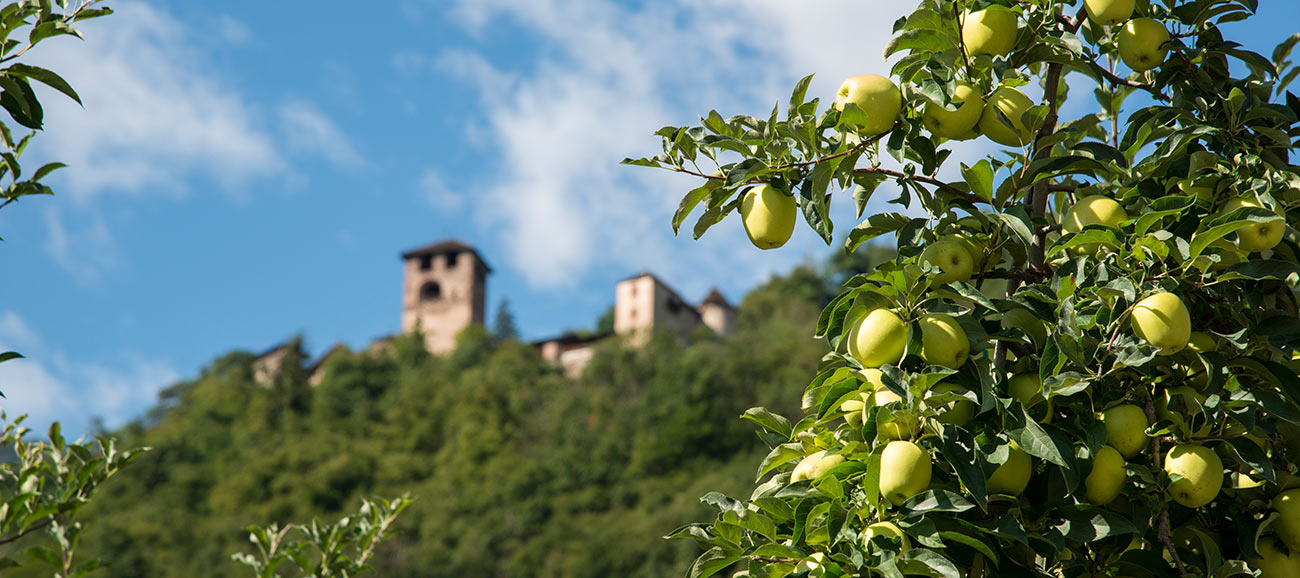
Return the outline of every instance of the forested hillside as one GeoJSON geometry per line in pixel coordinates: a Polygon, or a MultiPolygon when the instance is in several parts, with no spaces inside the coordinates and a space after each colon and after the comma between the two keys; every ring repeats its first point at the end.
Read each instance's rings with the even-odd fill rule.
{"type": "Polygon", "coordinates": [[[402,339],[390,354],[359,353],[331,356],[323,383],[311,388],[303,372],[285,371],[270,389],[251,380],[252,354],[232,353],[215,360],[197,379],[172,386],[149,415],[117,433],[123,446],[151,446],[153,450],[107,484],[85,516],[84,555],[104,558],[113,564],[106,574],[121,577],[245,576],[248,571],[230,560],[231,552],[249,550],[246,525],[336,518],[354,510],[364,496],[394,497],[409,491],[417,501],[399,520],[402,534],[384,544],[375,564],[379,576],[418,577],[658,577],[680,575],[698,552],[694,543],[660,539],[674,528],[709,516],[696,499],[708,490],[747,488],[764,451],[740,413],[757,404],[791,415],[825,347],[811,339],[818,310],[832,281],[805,266],[752,292],[741,302],[738,332],[724,339],[701,339],[688,346],[661,335],[643,349],[624,349],[615,339],[604,343],[581,379],[566,379],[527,345],[476,329],[463,333],[455,353],[442,359],[424,354],[415,335],[402,339]]]}

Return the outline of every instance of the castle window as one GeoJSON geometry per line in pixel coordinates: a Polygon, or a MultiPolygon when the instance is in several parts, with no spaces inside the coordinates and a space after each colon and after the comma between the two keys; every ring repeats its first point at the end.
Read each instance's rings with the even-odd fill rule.
{"type": "Polygon", "coordinates": [[[453,252],[447,254],[446,258],[447,268],[450,269],[457,267],[456,266],[458,254],[453,252]]]}
{"type": "Polygon", "coordinates": [[[428,271],[432,269],[432,255],[426,255],[420,255],[420,271],[428,271]]]}
{"type": "Polygon", "coordinates": [[[441,299],[441,288],[439,284],[435,282],[428,282],[421,287],[420,294],[420,299],[422,302],[429,301],[436,301],[441,299]]]}

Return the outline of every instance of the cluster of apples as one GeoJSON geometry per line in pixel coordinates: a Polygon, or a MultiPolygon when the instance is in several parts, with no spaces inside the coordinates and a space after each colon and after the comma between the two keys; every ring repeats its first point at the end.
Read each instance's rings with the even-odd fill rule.
{"type": "MultiPolygon", "coordinates": [[[[956,140],[971,140],[982,134],[1000,145],[1022,147],[1032,142],[1034,132],[1023,122],[1025,114],[1035,103],[1019,89],[1005,85],[999,86],[986,96],[973,83],[957,80],[951,97],[953,110],[933,101],[926,101],[920,110],[923,123],[934,136],[956,140]]],[[[861,74],[845,79],[837,92],[833,106],[840,112],[840,124],[866,138],[874,137],[892,130],[904,109],[903,93],[889,78],[875,74],[861,74]]],[[[1132,18],[1135,0],[1084,0],[1089,17],[1096,25],[1111,26],[1124,22],[1116,37],[1121,60],[1134,71],[1146,71],[1159,66],[1167,58],[1170,35],[1162,23],[1150,18],[1132,18]]],[[[788,241],[794,229],[797,209],[794,198],[767,185],[758,185],[744,195],[740,209],[745,229],[752,243],[762,249],[779,248],[788,241]]],[[[1017,41],[1019,12],[1011,8],[995,5],[980,10],[964,13],[961,22],[961,38],[964,49],[969,56],[1004,56],[1013,52],[1017,41]]]]}

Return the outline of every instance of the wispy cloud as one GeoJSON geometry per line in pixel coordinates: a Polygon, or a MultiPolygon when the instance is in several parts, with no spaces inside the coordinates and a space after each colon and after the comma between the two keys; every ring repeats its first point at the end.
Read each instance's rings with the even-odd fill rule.
{"type": "Polygon", "coordinates": [[[28,357],[0,363],[0,390],[5,396],[0,402],[0,408],[12,418],[24,414],[30,416],[27,425],[41,432],[53,421],[60,421],[69,433],[82,432],[97,416],[109,427],[121,426],[155,402],[159,391],[180,380],[180,374],[165,362],[123,354],[114,365],[89,364],[72,361],[62,350],[48,347],[27,321],[13,311],[0,312],[0,350],[18,350],[28,357]]]}
{"type": "Polygon", "coordinates": [[[314,105],[305,101],[293,99],[280,106],[278,113],[282,122],[286,144],[291,151],[320,156],[336,166],[355,167],[365,164],[363,158],[343,132],[323,113],[314,105]]]}
{"type": "Polygon", "coordinates": [[[105,193],[184,192],[187,178],[198,176],[231,188],[285,169],[284,159],[245,98],[229,87],[233,84],[210,71],[188,40],[185,26],[151,6],[136,2],[119,3],[111,26],[88,24],[85,43],[61,39],[33,52],[40,63],[60,72],[80,92],[85,108],[47,90],[48,124],[36,144],[45,157],[60,159],[74,168],[61,174],[64,194],[83,202],[105,193]]]}
{"type": "Polygon", "coordinates": [[[472,196],[473,208],[486,229],[504,231],[510,262],[538,287],[569,287],[598,266],[635,270],[650,267],[677,279],[691,292],[718,278],[740,279],[747,284],[823,250],[813,234],[803,230],[785,251],[761,254],[749,246],[737,223],[723,223],[699,244],[672,237],[667,221],[692,180],[616,164],[624,157],[653,154],[659,142],[650,134],[662,125],[691,123],[713,106],[726,115],[742,113],[765,115],[775,102],[784,101],[795,81],[807,73],[818,72],[811,93],[827,99],[845,76],[888,71],[880,55],[893,21],[906,7],[844,0],[807,5],[774,0],[670,1],[633,7],[607,0],[459,0],[450,12],[469,34],[488,44],[494,25],[521,26],[542,40],[534,60],[523,62],[493,62],[488,53],[468,46],[448,50],[437,58],[437,67],[446,77],[478,87],[484,113],[465,127],[473,142],[502,160],[500,174],[472,196]]]}

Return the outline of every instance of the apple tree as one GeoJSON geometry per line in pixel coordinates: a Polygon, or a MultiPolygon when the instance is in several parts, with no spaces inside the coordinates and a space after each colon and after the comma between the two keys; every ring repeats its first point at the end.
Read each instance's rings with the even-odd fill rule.
{"type": "Polygon", "coordinates": [[[1300,72],[1289,59],[1297,34],[1266,57],[1224,37],[1223,26],[1255,16],[1256,0],[925,0],[896,24],[884,56],[893,62],[890,74],[849,77],[829,107],[808,95],[809,77],[797,83],[783,114],[725,117],[713,110],[696,126],[662,128],[662,154],[624,162],[685,173],[696,179],[671,222],[676,231],[693,213],[696,238],[715,225],[743,226],[756,246],[770,250],[786,243],[799,217],[829,244],[833,240],[832,196],[851,197],[859,220],[845,238],[848,253],[888,238],[897,244],[897,259],[847,281],[819,317],[816,333],[830,348],[803,396],[804,415],[791,420],[759,407],[745,412],[771,447],[750,497],[704,496],[719,512],[714,522],[683,527],[671,536],[697,540],[706,549],[688,571],[693,578],[729,571],[755,577],[796,575],[961,578],[992,576],[1300,576],[1300,380],[1295,359],[1300,333],[1300,169],[1290,162],[1300,111],[1300,99],[1285,89],[1300,72]],[[889,190],[897,211],[862,216],[873,193],[889,190]],[[951,158],[955,149],[984,153],[968,163],[951,158]]]}

